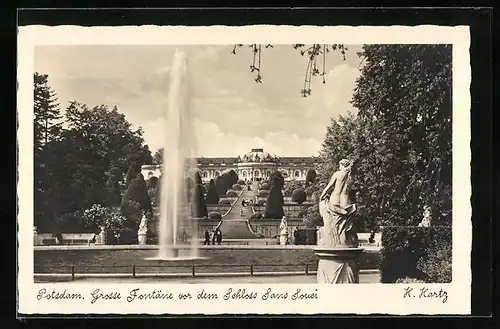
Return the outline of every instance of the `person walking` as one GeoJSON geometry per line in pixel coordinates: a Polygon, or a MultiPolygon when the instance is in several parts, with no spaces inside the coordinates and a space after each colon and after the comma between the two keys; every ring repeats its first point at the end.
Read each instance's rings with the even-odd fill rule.
{"type": "Polygon", "coordinates": [[[217,230],[217,244],[220,245],[221,245],[222,239],[222,232],[219,230],[217,230]]]}
{"type": "Polygon", "coordinates": [[[206,229],[204,235],[204,245],[210,245],[210,234],[208,230],[209,229],[206,229]]]}
{"type": "Polygon", "coordinates": [[[213,231],[212,232],[212,245],[215,245],[216,243],[217,234],[215,230],[213,231]]]}

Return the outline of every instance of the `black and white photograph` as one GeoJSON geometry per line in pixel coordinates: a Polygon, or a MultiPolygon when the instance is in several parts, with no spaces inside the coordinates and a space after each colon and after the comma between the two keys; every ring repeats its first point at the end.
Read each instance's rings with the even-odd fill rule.
{"type": "MultiPolygon", "coordinates": [[[[47,42],[32,39],[30,62],[22,71],[26,89],[24,105],[19,107],[20,121],[28,140],[21,145],[32,158],[20,159],[20,174],[32,170],[23,186],[28,191],[25,217],[19,217],[21,247],[32,260],[32,273],[25,263],[23,278],[30,281],[32,303],[82,303],[96,312],[131,312],[131,300],[159,304],[160,313],[167,300],[192,300],[213,312],[230,304],[274,299],[276,304],[295,301],[328,308],[329,294],[359,295],[354,300],[366,299],[368,289],[399,298],[389,303],[400,313],[398,303],[428,300],[423,308],[457,313],[451,302],[457,302],[462,311],[469,304],[449,300],[463,285],[470,286],[470,236],[462,237],[470,231],[470,183],[466,172],[457,180],[457,170],[469,170],[468,130],[455,135],[457,127],[468,129],[469,104],[468,29],[435,30],[434,36],[416,26],[411,33],[381,33],[366,27],[349,40],[350,33],[342,30],[321,39],[297,37],[297,43],[278,41],[262,30],[260,40],[246,40],[242,31],[225,40],[222,26],[216,43],[211,30],[205,42],[199,32],[183,32],[160,43],[137,38],[123,42],[125,32],[84,32],[97,38],[92,42],[69,31],[65,35],[72,40],[47,42]],[[193,36],[188,42],[181,35],[193,36]]],[[[368,313],[382,306],[367,298],[368,313]]],[[[254,308],[263,312],[278,305],[262,304],[254,308]]]]}

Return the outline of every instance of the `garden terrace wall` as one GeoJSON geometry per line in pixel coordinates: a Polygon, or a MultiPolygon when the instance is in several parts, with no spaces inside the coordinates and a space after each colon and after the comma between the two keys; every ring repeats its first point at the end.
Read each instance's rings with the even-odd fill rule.
{"type": "MultiPolygon", "coordinates": [[[[417,265],[419,261],[426,260],[440,251],[438,245],[445,246],[451,248],[452,240],[452,232],[451,227],[447,226],[415,227],[417,226],[389,226],[382,229],[382,239],[381,262],[380,267],[382,283],[395,283],[398,279],[411,278],[425,281],[429,281],[429,277],[419,269],[417,265]]],[[[449,261],[451,264],[451,256],[449,261]]]]}
{"type": "MultiPolygon", "coordinates": [[[[281,221],[280,219],[253,219],[249,221],[252,229],[255,233],[262,234],[266,238],[272,238],[276,237],[279,233],[279,228],[281,221]]],[[[302,227],[304,222],[300,219],[290,219],[287,221],[290,233],[293,234],[293,230],[297,227],[302,227]]]]}
{"type": "MultiPolygon", "coordinates": [[[[304,204],[300,205],[296,204],[287,204],[283,205],[283,209],[285,216],[289,219],[295,219],[299,218],[299,213],[305,208],[309,206],[304,204]]],[[[265,210],[265,206],[253,206],[254,210],[263,214],[264,214],[265,210]]]]}

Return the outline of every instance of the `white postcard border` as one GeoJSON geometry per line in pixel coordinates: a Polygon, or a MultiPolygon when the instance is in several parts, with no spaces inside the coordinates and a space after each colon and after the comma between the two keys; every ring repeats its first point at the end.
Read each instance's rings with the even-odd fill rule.
{"type": "MultiPolygon", "coordinates": [[[[273,314],[310,314],[333,313],[374,314],[470,314],[471,277],[470,258],[472,238],[471,212],[470,153],[470,85],[471,77],[469,53],[470,38],[468,26],[443,27],[426,25],[413,27],[396,26],[384,27],[351,27],[347,26],[327,27],[303,26],[298,27],[262,25],[239,27],[211,26],[207,27],[159,26],[124,27],[28,26],[19,28],[18,43],[18,116],[19,170],[18,193],[19,202],[18,219],[18,298],[19,312],[26,314],[71,314],[75,313],[152,314],[226,314],[230,313],[273,314]],[[34,47],[38,45],[93,45],[214,44],[258,44],[333,43],[342,44],[453,44],[453,281],[449,284],[425,284],[431,290],[445,289],[449,297],[444,304],[441,299],[403,299],[404,289],[407,285],[395,284],[324,285],[308,284],[195,284],[69,283],[34,284],[33,278],[33,99],[34,47]],[[127,302],[126,298],[90,303],[89,293],[97,288],[106,291],[119,291],[126,297],[131,289],[171,291],[175,296],[179,293],[191,293],[194,299],[165,301],[160,300],[127,302]],[[230,287],[234,292],[239,289],[258,292],[260,296],[254,300],[197,300],[196,295],[203,290],[223,296],[230,287]],[[261,296],[269,287],[275,292],[288,292],[291,296],[298,288],[305,292],[314,292],[316,288],[319,298],[315,300],[262,300],[261,296]],[[38,291],[42,289],[64,291],[79,292],[86,296],[84,300],[37,300],[38,291]]],[[[408,285],[417,290],[424,285],[408,285]]]]}

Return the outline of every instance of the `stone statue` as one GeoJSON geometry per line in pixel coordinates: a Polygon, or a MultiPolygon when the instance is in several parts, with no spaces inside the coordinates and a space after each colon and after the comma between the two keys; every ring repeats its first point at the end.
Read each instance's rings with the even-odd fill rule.
{"type": "Polygon", "coordinates": [[[353,221],[353,216],[356,211],[356,204],[351,202],[349,195],[351,179],[351,161],[344,159],[339,162],[339,170],[334,173],[319,198],[319,211],[323,219],[324,225],[320,230],[319,234],[318,249],[316,254],[320,259],[318,263],[317,278],[318,283],[338,284],[345,283],[359,283],[359,273],[357,261],[362,249],[358,248],[358,240],[353,221]]]}
{"type": "Polygon", "coordinates": [[[430,227],[431,225],[431,210],[429,206],[425,204],[423,214],[423,219],[419,224],[418,226],[421,227],[430,227]]]}
{"type": "Polygon", "coordinates": [[[147,224],[147,218],[145,213],[143,213],[143,216],[139,225],[138,234],[138,243],[141,244],[146,244],[147,234],[147,229],[148,231],[147,224]]]}
{"type": "Polygon", "coordinates": [[[351,168],[351,161],[344,159],[339,162],[339,170],[334,173],[319,198],[319,209],[324,223],[322,235],[322,238],[319,244],[332,247],[358,247],[357,233],[355,231],[353,220],[353,215],[357,209],[356,204],[352,203],[349,196],[351,180],[350,174],[351,168]]]}
{"type": "Polygon", "coordinates": [[[280,231],[280,245],[285,245],[287,244],[288,236],[288,227],[287,220],[285,216],[283,216],[279,227],[280,231]]]}

